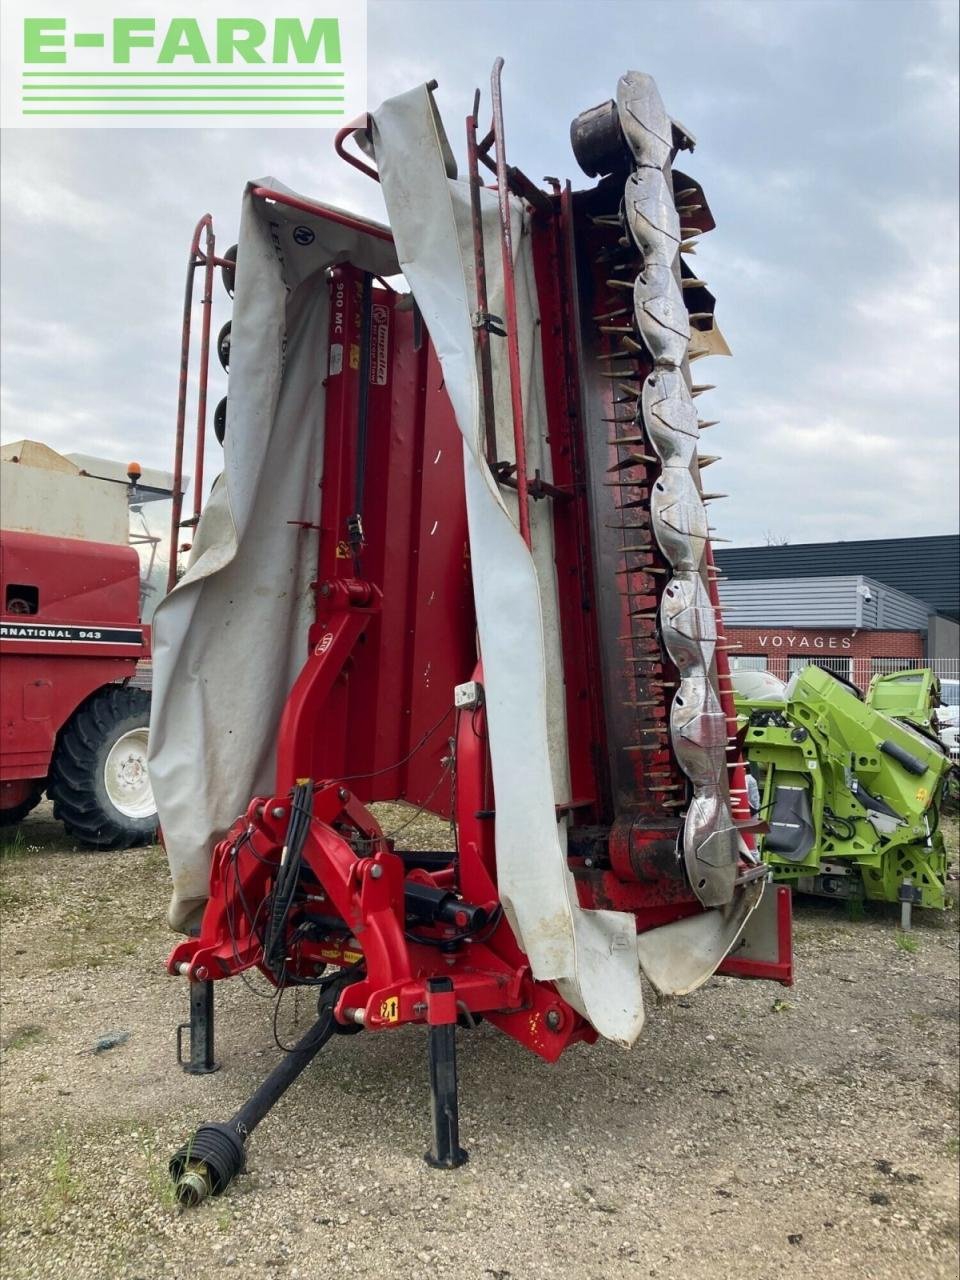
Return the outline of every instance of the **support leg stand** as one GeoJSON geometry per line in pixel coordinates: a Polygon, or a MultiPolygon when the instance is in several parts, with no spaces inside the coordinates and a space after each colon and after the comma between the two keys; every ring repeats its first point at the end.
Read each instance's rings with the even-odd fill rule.
{"type": "Polygon", "coordinates": [[[428,1023],[428,1052],[433,1130],[433,1145],[424,1158],[432,1168],[454,1169],[463,1165],[468,1160],[468,1152],[459,1146],[458,1081],[455,1043],[457,1011],[452,979],[438,978],[427,981],[428,1023]]]}
{"type": "Polygon", "coordinates": [[[214,1012],[214,984],[212,980],[190,982],[190,1021],[179,1025],[177,1029],[177,1060],[185,1072],[192,1074],[208,1074],[218,1070],[220,1064],[215,1061],[214,1048],[215,1017],[214,1012]],[[189,1056],[186,1060],[183,1055],[183,1030],[189,1030],[189,1056]]]}

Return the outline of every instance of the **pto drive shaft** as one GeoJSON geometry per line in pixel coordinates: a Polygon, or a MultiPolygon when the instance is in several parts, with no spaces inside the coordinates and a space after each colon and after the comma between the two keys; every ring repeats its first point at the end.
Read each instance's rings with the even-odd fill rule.
{"type": "Polygon", "coordinates": [[[326,1005],[315,1023],[226,1124],[203,1124],[188,1142],[177,1151],[170,1161],[169,1170],[178,1202],[188,1207],[198,1203],[209,1195],[219,1195],[225,1190],[234,1176],[244,1169],[246,1139],[337,1030],[331,1005],[326,1005]]]}

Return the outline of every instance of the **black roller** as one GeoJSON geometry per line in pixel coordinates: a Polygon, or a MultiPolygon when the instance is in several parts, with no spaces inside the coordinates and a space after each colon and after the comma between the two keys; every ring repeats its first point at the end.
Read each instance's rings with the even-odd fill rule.
{"type": "Polygon", "coordinates": [[[219,333],[217,341],[217,349],[218,357],[223,368],[227,372],[229,372],[230,356],[230,346],[232,322],[228,320],[222,327],[219,333]]]}
{"type": "Polygon", "coordinates": [[[227,398],[225,395],[216,407],[213,420],[214,432],[218,442],[223,447],[227,426],[227,398]]]}
{"type": "Polygon", "coordinates": [[[613,99],[580,113],[571,123],[570,131],[571,145],[576,159],[582,170],[591,177],[609,174],[628,167],[629,157],[620,127],[618,109],[613,99]]]}
{"type": "Polygon", "coordinates": [[[236,265],[238,246],[234,245],[227,249],[223,256],[226,261],[221,266],[221,274],[225,290],[232,299],[235,291],[236,265]]]}
{"type": "Polygon", "coordinates": [[[927,770],[927,764],[891,740],[885,740],[880,745],[880,751],[896,761],[908,772],[916,776],[922,776],[927,770]]]}

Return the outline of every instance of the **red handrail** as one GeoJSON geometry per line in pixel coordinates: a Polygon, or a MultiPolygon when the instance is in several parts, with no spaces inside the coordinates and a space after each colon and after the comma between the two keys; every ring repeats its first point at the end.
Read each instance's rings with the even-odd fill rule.
{"type": "Polygon", "coordinates": [[[335,138],[334,147],[337,154],[344,161],[379,183],[380,177],[376,170],[345,150],[346,139],[361,129],[369,129],[370,115],[365,115],[338,131],[335,138]]]}
{"type": "Polygon", "coordinates": [[[287,206],[312,215],[364,233],[393,244],[393,236],[389,229],[378,224],[353,217],[338,210],[280,192],[268,187],[256,187],[251,190],[253,195],[263,199],[287,206]]]}
{"type": "MultiPolygon", "coordinates": [[[[197,266],[206,265],[202,338],[205,355],[208,355],[212,273],[215,264],[212,216],[206,213],[197,224],[192,237],[186,280],[182,323],[180,371],[178,397],[167,592],[176,585],[180,526],[182,511],[183,463],[194,279],[197,266]],[[200,251],[200,239],[205,230],[206,253],[200,251]]],[[[198,408],[197,446],[198,472],[196,479],[195,510],[202,483],[202,462],[205,439],[205,417],[207,376],[207,361],[205,357],[200,379],[201,399],[198,408]]]]}
{"type": "Polygon", "coordinates": [[[496,166],[501,229],[501,243],[504,279],[505,324],[507,335],[513,429],[517,470],[516,476],[520,533],[529,549],[531,545],[526,448],[518,328],[516,293],[510,215],[508,175],[506,160],[500,78],[504,59],[497,57],[491,76],[491,93],[493,109],[493,128],[496,151],[496,166]]]}

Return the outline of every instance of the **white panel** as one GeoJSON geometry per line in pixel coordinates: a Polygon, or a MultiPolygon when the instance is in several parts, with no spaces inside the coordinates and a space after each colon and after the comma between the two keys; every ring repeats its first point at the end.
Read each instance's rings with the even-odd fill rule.
{"type": "Polygon", "coordinates": [[[0,518],[3,528],[58,537],[124,545],[128,543],[128,513],[126,491],[122,486],[60,470],[52,470],[11,462],[0,462],[0,518]]]}

